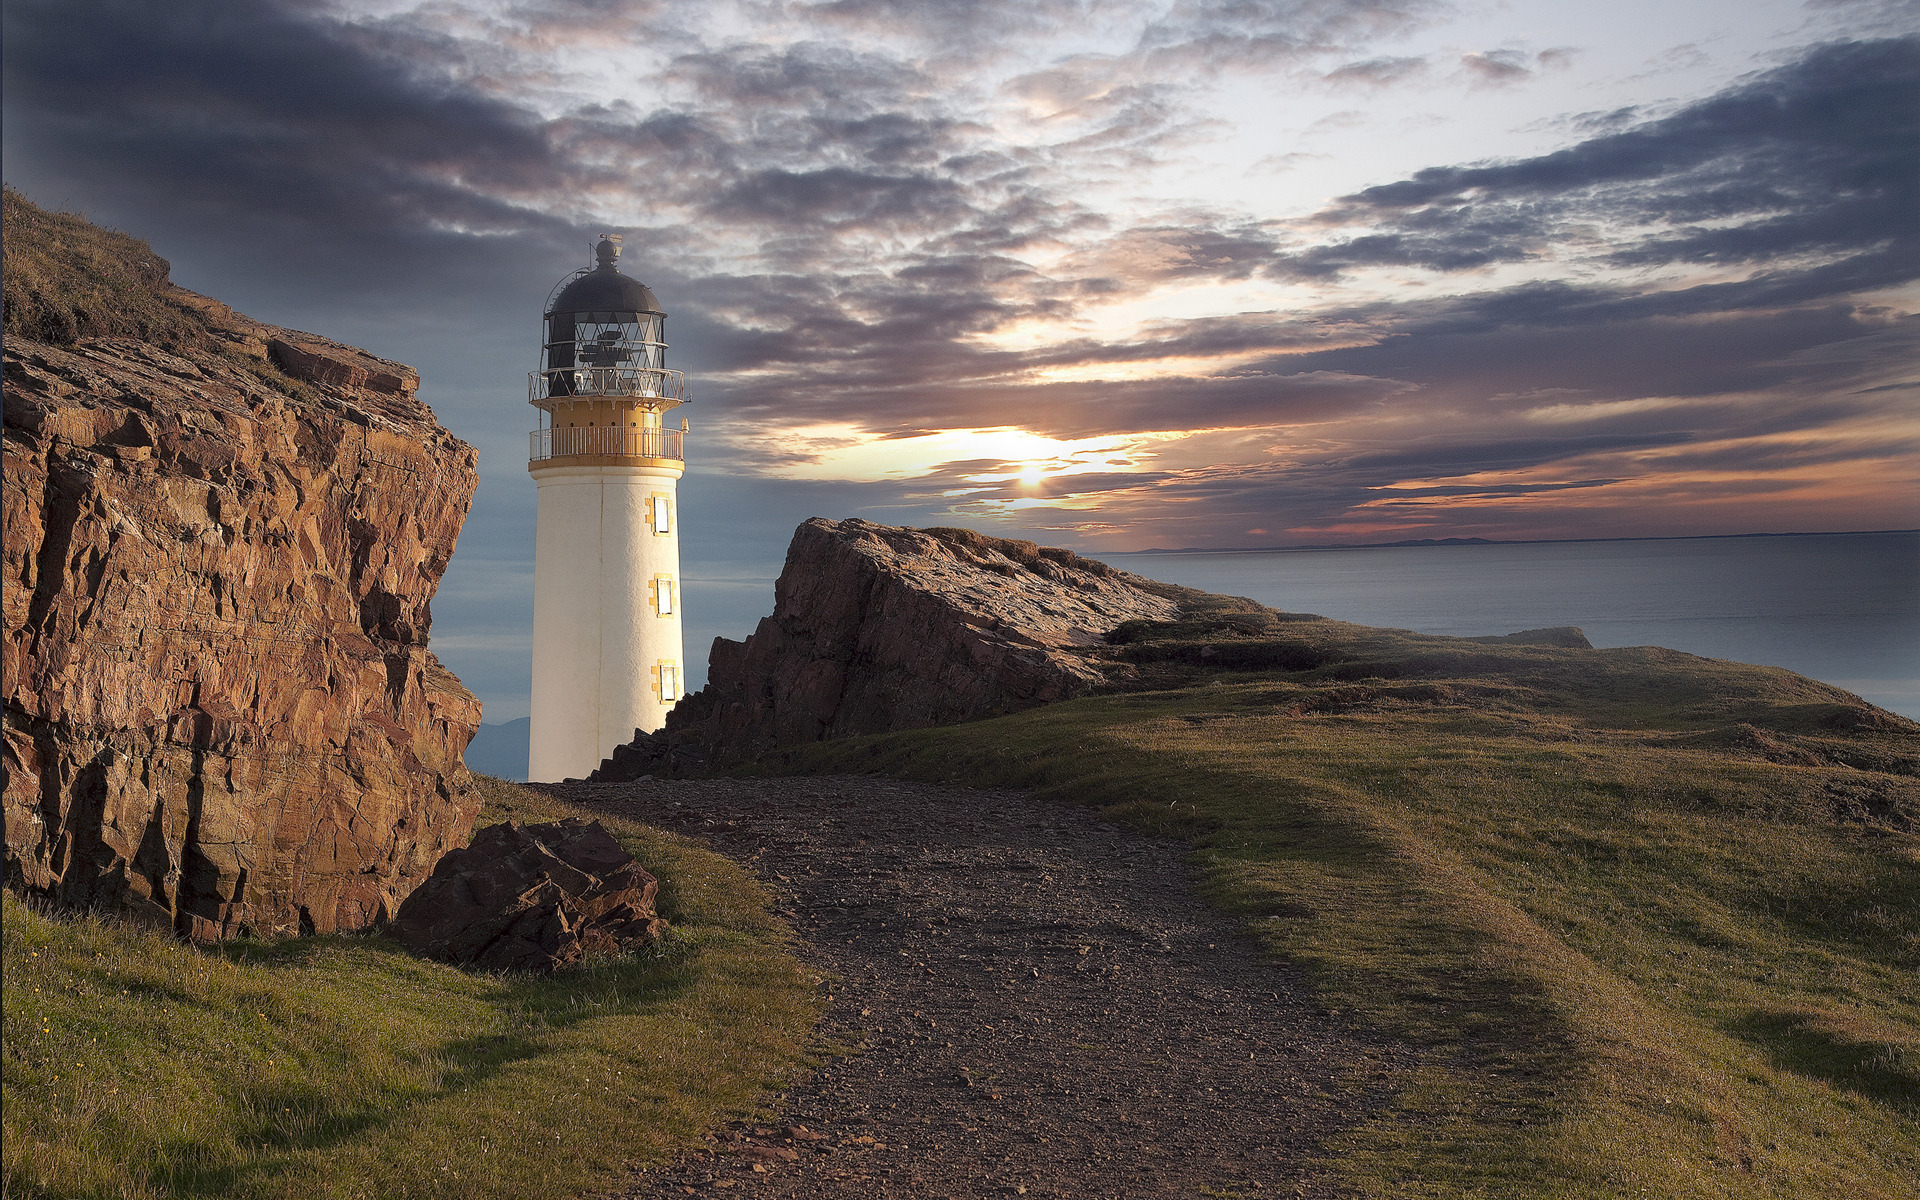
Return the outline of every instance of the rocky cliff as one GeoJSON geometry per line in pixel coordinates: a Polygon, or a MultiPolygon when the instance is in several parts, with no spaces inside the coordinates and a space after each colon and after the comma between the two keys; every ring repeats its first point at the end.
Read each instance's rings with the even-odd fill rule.
{"type": "Polygon", "coordinates": [[[391,913],[447,849],[464,845],[473,819],[460,757],[479,720],[479,704],[427,649],[430,604],[476,486],[475,451],[438,426],[410,369],[312,335],[262,325],[166,282],[167,265],[140,242],[36,209],[9,192],[6,211],[4,570],[5,881],[15,890],[132,915],[197,936],[357,929],[391,913]]]}
{"type": "Polygon", "coordinates": [[[717,638],[711,650],[708,685],[675,708],[661,734],[639,737],[602,766],[595,779],[630,778],[690,757],[737,759],[781,747],[832,738],[953,723],[1084,694],[1104,680],[1103,670],[1082,652],[1125,621],[1171,619],[1181,592],[1060,550],[958,529],[914,529],[814,518],[797,528],[776,587],[775,610],[744,643],[717,638]]]}

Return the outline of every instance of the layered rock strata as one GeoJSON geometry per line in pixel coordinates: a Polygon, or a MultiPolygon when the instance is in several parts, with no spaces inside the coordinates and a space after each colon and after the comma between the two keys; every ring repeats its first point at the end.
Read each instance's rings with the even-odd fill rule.
{"type": "Polygon", "coordinates": [[[828,739],[964,721],[1084,694],[1105,680],[1104,669],[1084,652],[1125,621],[1173,619],[1178,591],[1057,549],[954,529],[920,530],[815,518],[798,526],[776,587],[775,609],[745,642],[715,639],[706,687],[677,706],[660,734],[641,736],[603,764],[595,779],[630,778],[696,761],[740,759],[773,749],[828,739]]]}
{"type": "Polygon", "coordinates": [[[654,913],[658,882],[598,823],[571,818],[558,822],[525,826],[507,822],[477,831],[469,847],[446,854],[428,881],[405,900],[386,932],[415,954],[479,969],[554,972],[606,955],[628,952],[657,940],[666,926],[654,913]]]}
{"type": "Polygon", "coordinates": [[[460,757],[481,715],[478,703],[428,650],[429,602],[451,555],[476,482],[474,450],[437,425],[410,369],[315,336],[261,325],[165,282],[162,259],[148,299],[191,320],[170,351],[138,338],[100,337],[54,346],[11,335],[5,351],[4,608],[5,876],[13,890],[131,915],[197,937],[358,929],[392,914],[445,850],[465,844],[474,814],[460,757]]]}

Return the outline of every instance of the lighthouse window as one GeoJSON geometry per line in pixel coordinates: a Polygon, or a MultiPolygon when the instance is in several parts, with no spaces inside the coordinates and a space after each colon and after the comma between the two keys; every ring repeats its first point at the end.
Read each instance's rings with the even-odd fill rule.
{"type": "Polygon", "coordinates": [[[677,671],[675,665],[663,663],[658,667],[660,684],[660,697],[663,703],[676,701],[679,697],[677,681],[677,671]]]}
{"type": "Polygon", "coordinates": [[[666,494],[657,493],[652,497],[651,511],[653,530],[656,535],[667,535],[671,533],[671,500],[666,494]]]}
{"type": "Polygon", "coordinates": [[[661,576],[654,579],[656,612],[661,616],[670,616],[674,611],[674,584],[671,578],[661,576]]]}

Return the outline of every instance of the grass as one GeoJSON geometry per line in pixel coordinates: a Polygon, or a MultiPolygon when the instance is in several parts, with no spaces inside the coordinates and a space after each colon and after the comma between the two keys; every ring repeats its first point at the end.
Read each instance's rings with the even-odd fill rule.
{"type": "Polygon", "coordinates": [[[266,329],[214,302],[181,289],[170,283],[170,264],[144,240],[93,225],[80,215],[41,209],[8,185],[0,190],[0,238],[4,243],[4,271],[0,273],[0,324],[9,342],[22,340],[71,347],[85,339],[114,338],[143,341],[170,353],[242,373],[266,390],[309,402],[319,401],[319,393],[307,382],[288,376],[274,364],[263,336],[266,329]]]}
{"type": "Polygon", "coordinates": [[[1127,626],[1107,654],[1135,688],[966,725],[811,746],[748,768],[767,773],[858,771],[1034,789],[1037,799],[1092,804],[1144,831],[1187,839],[1207,891],[1273,953],[1302,967],[1329,1008],[1420,1047],[1420,1064],[1390,1108],[1334,1144],[1329,1162],[1352,1189],[1366,1196],[1913,1197],[1920,1182],[1920,729],[1839,691],[1788,673],[1647,648],[1597,651],[1551,644],[1436,638],[1267,612],[1250,603],[1207,598],[1214,610],[1176,624],[1127,626]]]}
{"type": "Polygon", "coordinates": [[[134,337],[174,349],[210,341],[201,317],[167,297],[170,265],[143,240],[94,226],[79,215],[41,210],[8,185],[0,195],[0,232],[6,248],[2,297],[5,335],[56,344],[70,344],[83,337],[134,337]]]}
{"type": "Polygon", "coordinates": [[[660,909],[675,931],[659,949],[550,978],[477,974],[411,958],[379,936],[332,936],[201,949],[100,919],[55,917],[4,897],[4,1173],[6,1197],[557,1197],[608,1184],[632,1164],[664,1160],[711,1124],[747,1110],[801,1066],[819,1002],[756,882],[737,866],[677,836],[575,809],[521,786],[480,778],[488,803],[482,822],[596,815],[661,880],[660,909]]]}

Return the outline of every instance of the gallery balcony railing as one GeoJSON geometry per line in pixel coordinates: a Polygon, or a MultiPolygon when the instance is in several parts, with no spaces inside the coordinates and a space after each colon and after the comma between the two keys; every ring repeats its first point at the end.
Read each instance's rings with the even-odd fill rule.
{"type": "Polygon", "coordinates": [[[529,373],[529,402],[572,397],[611,397],[633,399],[655,398],[676,403],[684,402],[684,377],[680,371],[666,368],[620,366],[555,368],[529,373]]]}
{"type": "Polygon", "coordinates": [[[588,426],[538,429],[530,433],[530,461],[537,462],[555,458],[577,456],[621,457],[684,461],[682,430],[655,427],[588,426]]]}

